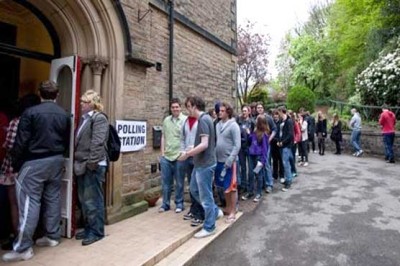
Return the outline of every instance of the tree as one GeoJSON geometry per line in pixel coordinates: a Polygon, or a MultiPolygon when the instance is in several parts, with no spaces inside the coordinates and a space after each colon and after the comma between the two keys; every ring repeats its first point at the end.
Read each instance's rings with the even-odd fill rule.
{"type": "Polygon", "coordinates": [[[296,86],[292,88],[291,89],[287,97],[287,108],[297,112],[300,108],[304,108],[312,113],[314,111],[315,107],[315,95],[309,88],[301,86],[296,86]]]}
{"type": "Polygon", "coordinates": [[[248,102],[248,96],[251,90],[261,84],[265,83],[266,81],[268,61],[269,47],[269,43],[270,39],[268,35],[253,32],[255,24],[248,21],[244,27],[239,26],[238,31],[238,43],[237,47],[238,57],[238,85],[237,90],[240,106],[244,103],[248,102]]]}
{"type": "Polygon", "coordinates": [[[263,102],[264,106],[268,103],[268,92],[265,86],[257,86],[257,87],[252,89],[247,98],[247,99],[249,103],[254,102],[263,102]]]}

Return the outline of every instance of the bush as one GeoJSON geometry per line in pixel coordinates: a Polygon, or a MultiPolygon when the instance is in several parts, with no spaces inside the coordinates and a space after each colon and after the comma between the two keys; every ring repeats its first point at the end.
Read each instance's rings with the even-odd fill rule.
{"type": "Polygon", "coordinates": [[[296,86],[292,88],[288,94],[287,99],[287,108],[292,110],[296,112],[301,108],[303,107],[304,108],[312,113],[314,112],[316,98],[314,93],[308,88],[300,86],[296,86]]]}

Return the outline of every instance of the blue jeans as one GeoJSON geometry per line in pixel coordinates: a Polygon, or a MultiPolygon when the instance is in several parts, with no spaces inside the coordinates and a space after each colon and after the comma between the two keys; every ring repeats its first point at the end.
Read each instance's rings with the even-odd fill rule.
{"type": "Polygon", "coordinates": [[[76,178],[77,182],[78,190],[78,196],[82,209],[83,216],[85,223],[85,238],[98,237],[104,237],[105,211],[104,205],[103,186],[105,179],[106,166],[100,166],[94,171],[87,169],[85,174],[76,178]]]}
{"type": "Polygon", "coordinates": [[[385,151],[385,158],[388,160],[394,160],[393,146],[395,135],[394,131],[393,133],[387,133],[383,134],[383,139],[385,151]]]}
{"type": "Polygon", "coordinates": [[[215,222],[218,215],[219,209],[215,203],[213,196],[213,192],[212,187],[214,175],[216,164],[208,167],[194,167],[191,179],[190,190],[194,198],[199,202],[200,202],[204,210],[205,216],[203,227],[206,231],[210,232],[215,229],[215,222]]]}
{"type": "Polygon", "coordinates": [[[161,170],[162,190],[163,202],[161,207],[166,210],[170,210],[170,200],[172,192],[172,187],[174,183],[175,178],[175,202],[176,208],[184,209],[184,201],[183,196],[184,188],[185,166],[185,162],[177,161],[170,161],[163,157],[160,159],[161,170]]]}
{"type": "Polygon", "coordinates": [[[251,176],[249,173],[249,181],[248,192],[250,193],[254,193],[254,185],[255,179],[257,179],[257,183],[256,194],[261,195],[262,188],[264,180],[265,174],[265,166],[263,169],[262,168],[258,174],[255,174],[253,171],[256,166],[258,161],[261,161],[261,156],[254,155],[250,155],[250,160],[249,171],[251,172],[251,176]]]}
{"type": "Polygon", "coordinates": [[[248,148],[245,148],[240,150],[239,155],[240,173],[241,174],[237,176],[241,178],[239,179],[238,180],[238,184],[239,184],[241,188],[247,189],[248,185],[248,179],[249,181],[247,170],[248,170],[249,160],[249,155],[248,148]]]}
{"type": "MultiPolygon", "coordinates": [[[[193,196],[191,192],[190,191],[191,204],[189,212],[197,219],[202,220],[204,220],[204,211],[201,205],[193,196]]],[[[189,158],[182,162],[184,164],[182,165],[184,174],[188,176],[188,181],[189,185],[191,184],[193,169],[194,168],[193,161],[193,157],[189,157],[189,158]]]]}
{"type": "Polygon", "coordinates": [[[264,179],[266,187],[273,187],[273,182],[271,166],[271,150],[269,146],[267,154],[267,160],[265,165],[264,178],[266,179],[264,179]]]}
{"type": "Polygon", "coordinates": [[[292,151],[290,147],[286,147],[282,148],[282,160],[284,169],[285,179],[285,183],[286,185],[290,185],[292,182],[292,178],[291,161],[294,161],[292,151]]]}
{"type": "Polygon", "coordinates": [[[351,134],[351,143],[353,146],[356,152],[359,152],[361,149],[360,145],[360,141],[361,131],[359,130],[353,130],[351,134]]]}

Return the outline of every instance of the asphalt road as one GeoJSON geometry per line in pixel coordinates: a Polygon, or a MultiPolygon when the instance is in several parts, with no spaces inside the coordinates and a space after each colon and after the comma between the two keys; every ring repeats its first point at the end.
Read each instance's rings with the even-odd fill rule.
{"type": "Polygon", "coordinates": [[[272,194],[264,197],[262,203],[251,213],[247,213],[229,229],[193,259],[191,265],[266,265],[295,266],[304,265],[311,266],[338,265],[383,266],[400,264],[400,164],[387,164],[381,158],[363,157],[359,158],[348,155],[337,156],[332,154],[321,156],[311,153],[309,167],[303,167],[298,170],[300,174],[295,180],[292,189],[287,192],[280,191],[281,185],[276,185],[272,194]]]}

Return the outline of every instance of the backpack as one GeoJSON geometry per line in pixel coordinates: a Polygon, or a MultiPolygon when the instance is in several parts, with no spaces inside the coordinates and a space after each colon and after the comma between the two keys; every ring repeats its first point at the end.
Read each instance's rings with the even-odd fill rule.
{"type": "Polygon", "coordinates": [[[110,124],[109,127],[109,137],[108,137],[106,150],[108,155],[109,161],[113,162],[118,160],[120,156],[121,144],[121,142],[117,132],[114,126],[110,124]]]}
{"type": "MultiPolygon", "coordinates": [[[[114,162],[118,160],[120,156],[121,144],[121,142],[117,132],[114,126],[110,124],[109,125],[109,135],[105,146],[107,154],[109,161],[114,162]]],[[[94,114],[92,118],[92,122],[91,126],[93,126],[93,123],[95,116],[94,114]]],[[[106,117],[108,119],[107,115],[103,113],[106,117]]]]}

